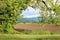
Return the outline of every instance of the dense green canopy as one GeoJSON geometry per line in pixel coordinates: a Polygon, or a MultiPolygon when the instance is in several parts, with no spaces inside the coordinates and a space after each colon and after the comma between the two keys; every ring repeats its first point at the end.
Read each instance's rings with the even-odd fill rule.
{"type": "Polygon", "coordinates": [[[0,31],[5,32],[14,32],[12,31],[13,29],[13,25],[17,23],[16,20],[20,17],[22,16],[20,15],[22,10],[26,9],[29,5],[31,0],[0,0],[0,31]]]}

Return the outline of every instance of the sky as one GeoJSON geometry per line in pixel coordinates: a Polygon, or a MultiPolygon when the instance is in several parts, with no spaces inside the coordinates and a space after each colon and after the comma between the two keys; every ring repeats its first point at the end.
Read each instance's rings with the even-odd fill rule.
{"type": "Polygon", "coordinates": [[[39,11],[39,9],[35,9],[31,7],[26,8],[28,9],[22,11],[22,14],[24,18],[27,18],[36,17],[40,16],[39,11]]]}

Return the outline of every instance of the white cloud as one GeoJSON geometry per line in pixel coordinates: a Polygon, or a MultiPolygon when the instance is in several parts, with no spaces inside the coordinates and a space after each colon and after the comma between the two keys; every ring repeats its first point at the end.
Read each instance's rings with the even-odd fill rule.
{"type": "Polygon", "coordinates": [[[24,18],[28,18],[37,17],[40,15],[34,15],[30,16],[24,16],[24,18]]]}
{"type": "Polygon", "coordinates": [[[22,11],[22,15],[26,18],[37,17],[41,14],[39,14],[39,9],[35,9],[31,7],[26,8],[28,9],[22,11]]]}

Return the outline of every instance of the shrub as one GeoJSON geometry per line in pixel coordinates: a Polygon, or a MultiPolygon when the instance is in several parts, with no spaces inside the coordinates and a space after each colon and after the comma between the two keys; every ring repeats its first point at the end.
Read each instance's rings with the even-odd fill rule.
{"type": "Polygon", "coordinates": [[[14,27],[13,26],[17,23],[16,20],[22,16],[20,15],[22,10],[26,9],[31,0],[0,0],[0,5],[1,3],[0,8],[0,22],[1,28],[0,26],[0,31],[7,32],[13,32],[14,27]],[[1,31],[1,29],[2,29],[2,30],[1,31]]]}

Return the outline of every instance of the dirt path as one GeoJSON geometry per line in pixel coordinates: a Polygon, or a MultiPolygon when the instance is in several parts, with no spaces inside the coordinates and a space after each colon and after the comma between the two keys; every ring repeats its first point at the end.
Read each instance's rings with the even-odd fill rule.
{"type": "Polygon", "coordinates": [[[54,31],[52,32],[60,31],[60,27],[59,27],[54,24],[48,24],[43,26],[39,24],[16,24],[14,27],[15,29],[19,31],[29,30],[33,31],[31,30],[36,31],[42,31],[40,30],[45,31],[54,31]]]}

